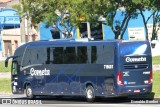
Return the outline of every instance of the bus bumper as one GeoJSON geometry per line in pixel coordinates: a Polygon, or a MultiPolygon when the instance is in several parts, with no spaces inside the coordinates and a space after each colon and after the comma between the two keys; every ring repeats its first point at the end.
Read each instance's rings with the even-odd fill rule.
{"type": "Polygon", "coordinates": [[[24,94],[24,90],[23,89],[19,87],[13,86],[12,89],[12,94],[24,94]]]}
{"type": "Polygon", "coordinates": [[[152,92],[152,84],[148,85],[144,85],[134,86],[119,86],[116,91],[116,94],[114,95],[123,96],[133,95],[144,94],[148,94],[152,92]]]}

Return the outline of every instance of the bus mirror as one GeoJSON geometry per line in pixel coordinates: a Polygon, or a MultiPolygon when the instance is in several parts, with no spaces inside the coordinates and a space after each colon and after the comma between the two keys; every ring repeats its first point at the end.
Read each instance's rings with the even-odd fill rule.
{"type": "Polygon", "coordinates": [[[5,67],[8,67],[8,60],[11,58],[15,58],[19,56],[9,56],[11,57],[7,57],[7,59],[5,61],[5,67]]]}
{"type": "Polygon", "coordinates": [[[8,67],[8,61],[9,60],[5,61],[5,67],[8,67]]]}
{"type": "Polygon", "coordinates": [[[11,57],[7,57],[7,59],[5,61],[5,67],[8,67],[8,61],[10,58],[14,58],[14,56],[9,56],[11,57]]]}

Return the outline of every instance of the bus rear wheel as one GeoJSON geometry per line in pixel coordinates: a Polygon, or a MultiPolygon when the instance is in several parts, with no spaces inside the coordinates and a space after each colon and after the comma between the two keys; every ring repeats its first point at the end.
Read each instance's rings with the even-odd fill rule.
{"type": "Polygon", "coordinates": [[[32,87],[29,85],[27,85],[26,90],[26,97],[30,99],[34,98],[32,87]]]}
{"type": "Polygon", "coordinates": [[[86,98],[88,102],[93,102],[95,99],[95,95],[93,87],[90,85],[88,87],[87,85],[86,92],[86,98]]]}

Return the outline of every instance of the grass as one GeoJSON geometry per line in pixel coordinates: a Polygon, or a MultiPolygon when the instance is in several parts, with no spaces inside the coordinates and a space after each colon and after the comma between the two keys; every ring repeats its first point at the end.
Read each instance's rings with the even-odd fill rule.
{"type": "Polygon", "coordinates": [[[152,90],[155,94],[155,96],[153,97],[160,98],[160,70],[157,71],[154,71],[153,74],[153,89],[152,90]]]}
{"type": "Polygon", "coordinates": [[[152,63],[153,65],[157,65],[160,64],[160,56],[155,56],[153,57],[152,58],[152,63]]]}
{"type": "Polygon", "coordinates": [[[1,78],[0,81],[0,94],[4,94],[11,93],[11,79],[9,78],[1,78]]]}
{"type": "Polygon", "coordinates": [[[11,61],[8,62],[8,67],[6,69],[4,61],[0,61],[0,72],[10,72],[11,70],[11,61]]]}

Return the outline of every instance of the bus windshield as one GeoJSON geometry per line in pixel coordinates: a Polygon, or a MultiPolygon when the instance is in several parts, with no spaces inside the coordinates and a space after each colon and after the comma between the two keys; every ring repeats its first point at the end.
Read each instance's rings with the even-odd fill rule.
{"type": "Polygon", "coordinates": [[[17,63],[18,62],[13,62],[12,65],[12,75],[17,75],[18,74],[17,63]]]}

